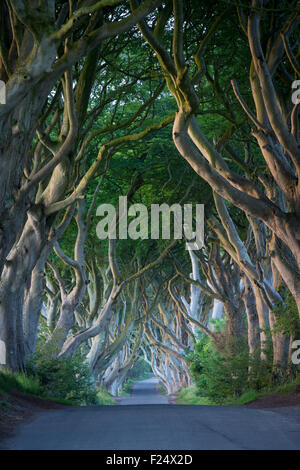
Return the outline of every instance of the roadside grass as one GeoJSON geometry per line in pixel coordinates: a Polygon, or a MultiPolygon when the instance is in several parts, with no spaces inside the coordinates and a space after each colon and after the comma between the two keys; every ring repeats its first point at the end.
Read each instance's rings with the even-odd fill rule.
{"type": "Polygon", "coordinates": [[[97,389],[97,404],[100,405],[116,405],[116,401],[113,397],[105,388],[101,387],[100,387],[98,388],[97,389]]]}
{"type": "Polygon", "coordinates": [[[300,384],[300,376],[298,376],[295,380],[285,384],[279,386],[276,391],[283,395],[287,394],[292,393],[296,390],[294,389],[297,388],[297,393],[300,393],[300,388],[299,390],[300,384]]]}
{"type": "Polygon", "coordinates": [[[277,386],[259,391],[259,392],[252,389],[247,390],[242,394],[238,397],[232,397],[225,400],[222,404],[216,403],[207,397],[201,396],[195,385],[193,386],[181,389],[178,393],[177,399],[176,400],[177,404],[200,405],[234,405],[232,406],[244,405],[251,402],[260,397],[273,393],[278,393],[283,396],[288,395],[292,393],[297,389],[297,393],[300,393],[299,387],[300,385],[300,377],[288,383],[277,386]]]}
{"type": "MultiPolygon", "coordinates": [[[[13,391],[17,391],[23,394],[32,395],[37,397],[42,400],[51,401],[65,405],[74,406],[79,406],[80,404],[68,399],[50,396],[46,394],[37,377],[20,372],[13,373],[4,369],[0,371],[0,406],[3,410],[11,405],[6,401],[6,397],[10,395],[13,391]]],[[[116,401],[112,395],[103,387],[97,388],[96,403],[98,405],[117,405],[116,401]]],[[[134,379],[129,379],[120,395],[121,396],[129,396],[133,385],[137,381],[144,380],[149,378],[149,375],[145,375],[134,379]]]]}
{"type": "Polygon", "coordinates": [[[40,384],[38,379],[32,376],[27,375],[21,372],[17,373],[13,373],[6,370],[0,370],[0,393],[9,393],[15,390],[25,393],[41,397],[43,390],[42,386],[40,384]]]}
{"type": "MultiPolygon", "coordinates": [[[[4,369],[0,371],[0,394],[4,396],[4,397],[10,394],[14,391],[18,391],[26,395],[32,395],[37,397],[42,400],[51,401],[62,404],[74,406],[77,406],[78,404],[66,399],[60,398],[56,398],[49,396],[45,395],[43,388],[40,384],[38,378],[28,375],[23,372],[19,372],[13,373],[4,369]]],[[[0,404],[3,407],[12,406],[3,400],[0,404]]]]}
{"type": "MultiPolygon", "coordinates": [[[[246,391],[239,397],[229,400],[224,404],[229,405],[243,405],[251,402],[260,397],[262,397],[268,394],[277,393],[283,396],[288,395],[294,392],[296,388],[298,389],[300,385],[300,376],[292,381],[287,383],[264,389],[259,392],[254,390],[250,389],[246,391]]],[[[300,389],[299,392],[300,394],[300,389]]]]}
{"type": "Polygon", "coordinates": [[[178,396],[176,400],[177,404],[199,405],[213,405],[212,401],[207,397],[199,395],[199,393],[195,385],[190,387],[183,388],[178,392],[178,396]]]}
{"type": "Polygon", "coordinates": [[[47,401],[53,401],[53,402],[65,405],[72,406],[82,406],[77,403],[67,399],[61,398],[56,398],[49,396],[39,396],[40,399],[47,401]]]}
{"type": "Polygon", "coordinates": [[[246,391],[243,394],[238,397],[226,400],[223,405],[243,405],[249,403],[253,401],[259,397],[264,395],[267,393],[271,393],[269,392],[258,392],[250,389],[246,391]]]}

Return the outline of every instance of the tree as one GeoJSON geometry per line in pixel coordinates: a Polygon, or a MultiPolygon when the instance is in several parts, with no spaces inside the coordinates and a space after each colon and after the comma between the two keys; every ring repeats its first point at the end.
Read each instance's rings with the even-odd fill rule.
{"type": "MultiPolygon", "coordinates": [[[[218,14],[218,5],[213,19],[193,58],[198,69],[196,76],[191,77],[187,63],[185,41],[185,16],[187,4],[173,0],[173,15],[174,23],[172,49],[172,57],[163,43],[162,24],[165,29],[165,36],[170,33],[167,19],[172,15],[169,3],[158,15],[155,28],[150,28],[146,21],[139,22],[139,27],[144,37],[155,53],[166,77],[166,82],[170,91],[175,98],[178,108],[174,122],[173,135],[174,142],[182,157],[186,159],[197,174],[210,184],[214,191],[250,216],[264,222],[275,238],[280,239],[284,245],[283,251],[290,251],[293,263],[283,262],[284,253],[278,248],[273,260],[282,276],[288,283],[298,305],[300,301],[299,286],[299,224],[297,208],[298,192],[298,149],[296,129],[298,105],[294,105],[286,98],[277,85],[279,64],[288,48],[288,40],[294,37],[299,21],[299,10],[291,6],[286,10],[279,11],[274,22],[276,12],[265,16],[263,23],[261,19],[264,11],[262,2],[253,1],[248,17],[248,31],[244,19],[244,12],[240,15],[242,32],[246,33],[251,56],[249,64],[250,80],[256,115],[242,98],[235,82],[232,83],[235,94],[254,127],[252,134],[255,138],[265,162],[268,172],[267,177],[260,173],[256,180],[240,174],[230,168],[221,152],[204,134],[197,118],[200,101],[198,89],[199,80],[205,72],[205,53],[207,45],[216,29],[224,19],[226,11],[218,14]],[[264,32],[268,29],[272,20],[272,40],[266,41],[264,32]],[[287,117],[292,116],[291,126],[287,117]],[[258,32],[261,23],[262,33],[258,32]]],[[[218,82],[213,81],[215,89],[221,93],[218,82]]],[[[132,0],[131,7],[136,7],[136,1],[132,0]]]]}

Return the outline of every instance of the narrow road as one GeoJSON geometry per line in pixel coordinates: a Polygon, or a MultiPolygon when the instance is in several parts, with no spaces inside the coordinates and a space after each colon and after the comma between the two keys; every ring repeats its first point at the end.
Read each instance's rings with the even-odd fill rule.
{"type": "Polygon", "coordinates": [[[300,449],[300,407],[293,409],[276,411],[252,409],[246,407],[218,406],[167,405],[167,398],[159,394],[155,381],[151,379],[136,384],[130,397],[123,397],[120,405],[108,406],[67,407],[59,410],[47,410],[35,416],[32,421],[20,426],[15,436],[0,443],[1,449],[36,450],[186,450],[229,450],[252,449],[300,449]]]}
{"type": "Polygon", "coordinates": [[[121,405],[136,405],[165,404],[169,404],[168,398],[162,394],[159,388],[158,381],[155,377],[149,379],[137,382],[133,386],[130,397],[122,397],[118,398],[118,403],[121,405]]]}

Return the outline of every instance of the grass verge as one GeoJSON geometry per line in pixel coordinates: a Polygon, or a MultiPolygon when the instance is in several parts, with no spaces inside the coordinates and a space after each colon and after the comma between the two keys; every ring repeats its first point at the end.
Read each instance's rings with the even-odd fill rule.
{"type": "Polygon", "coordinates": [[[97,404],[102,405],[116,405],[116,401],[113,397],[106,389],[101,387],[97,389],[97,404]]]}
{"type": "Polygon", "coordinates": [[[200,405],[212,405],[214,404],[208,397],[202,396],[199,393],[196,387],[195,386],[191,386],[191,387],[182,388],[178,393],[178,395],[176,401],[177,404],[200,405]]]}
{"type": "MultiPolygon", "coordinates": [[[[292,394],[300,394],[300,378],[298,378],[286,384],[281,385],[272,387],[272,388],[263,390],[259,392],[251,389],[248,390],[238,397],[233,397],[225,399],[221,406],[224,405],[231,405],[235,406],[244,405],[252,402],[260,398],[267,396],[271,394],[275,394],[283,397],[288,396],[292,394]]],[[[190,387],[184,388],[179,391],[176,401],[177,404],[198,405],[220,405],[209,398],[201,395],[195,385],[190,387]]]]}
{"type": "Polygon", "coordinates": [[[24,373],[12,373],[5,370],[0,370],[0,393],[9,393],[15,390],[21,391],[21,392],[38,396],[42,396],[43,390],[37,378],[29,376],[24,373]]]}
{"type": "Polygon", "coordinates": [[[20,392],[25,395],[32,395],[37,397],[42,400],[47,401],[51,401],[65,405],[75,406],[79,405],[70,400],[48,396],[45,396],[43,389],[39,382],[37,378],[26,374],[22,372],[13,373],[6,370],[0,370],[0,394],[5,397],[16,391],[20,392]]]}

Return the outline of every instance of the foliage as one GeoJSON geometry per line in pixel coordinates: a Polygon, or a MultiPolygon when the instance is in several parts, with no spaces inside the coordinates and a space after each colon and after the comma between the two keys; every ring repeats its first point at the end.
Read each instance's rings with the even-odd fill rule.
{"type": "Polygon", "coordinates": [[[244,340],[237,340],[233,341],[230,347],[225,347],[222,353],[216,349],[209,339],[203,336],[195,346],[194,352],[189,355],[190,368],[193,380],[200,396],[208,397],[214,403],[221,404],[225,402],[229,399],[238,397],[250,389],[259,390],[272,385],[272,361],[270,360],[262,364],[257,353],[250,357],[248,351],[247,342],[244,340]]]}
{"type": "Polygon", "coordinates": [[[31,366],[43,389],[45,395],[55,398],[68,400],[80,405],[97,404],[97,391],[92,376],[92,372],[80,352],[76,352],[70,359],[66,359],[59,357],[53,357],[37,352],[31,364],[31,366]]]}
{"type": "Polygon", "coordinates": [[[115,400],[112,396],[105,388],[101,387],[97,388],[97,404],[100,405],[116,405],[116,401],[115,400]]]}
{"type": "Polygon", "coordinates": [[[144,377],[148,378],[149,374],[153,372],[152,371],[150,365],[145,362],[143,358],[139,357],[135,362],[133,366],[129,371],[127,375],[127,378],[138,379],[143,380],[139,377],[144,377]]]}
{"type": "MultiPolygon", "coordinates": [[[[268,392],[276,391],[286,393],[292,391],[297,381],[297,372],[292,367],[288,367],[285,372],[280,378],[280,384],[274,372],[272,357],[272,341],[270,332],[266,332],[268,338],[265,346],[266,360],[261,362],[258,350],[250,357],[246,338],[241,340],[235,340],[220,352],[205,335],[200,334],[193,352],[189,354],[188,358],[191,373],[194,383],[193,387],[181,390],[178,399],[178,403],[201,404],[243,404],[253,400],[259,396],[268,392]]],[[[223,327],[220,323],[217,327],[223,327]]]]}
{"type": "Polygon", "coordinates": [[[28,375],[23,372],[19,372],[13,373],[4,369],[0,371],[0,393],[9,393],[15,390],[21,391],[21,392],[39,396],[43,393],[43,389],[37,377],[30,375],[28,375]]]}
{"type": "Polygon", "coordinates": [[[199,391],[203,391],[203,395],[207,396],[217,403],[222,403],[227,396],[235,396],[241,394],[247,382],[248,376],[247,360],[244,354],[241,352],[232,356],[226,353],[222,355],[216,351],[210,342],[205,342],[206,344],[197,343],[195,350],[194,357],[191,366],[191,372],[199,391]]]}
{"type": "Polygon", "coordinates": [[[279,331],[294,338],[296,338],[300,333],[300,320],[298,311],[296,303],[291,293],[282,286],[279,290],[281,295],[283,298],[283,302],[279,302],[275,305],[274,310],[276,316],[276,320],[275,324],[274,331],[279,331]]]}
{"type": "Polygon", "coordinates": [[[128,396],[130,395],[133,384],[138,381],[144,380],[149,378],[149,374],[153,372],[152,371],[150,365],[146,363],[142,357],[139,357],[135,362],[133,366],[129,371],[127,374],[125,382],[122,391],[120,392],[120,396],[128,396]]]}
{"type": "Polygon", "coordinates": [[[202,405],[210,405],[214,404],[212,402],[209,398],[201,396],[199,393],[199,391],[196,386],[192,386],[190,387],[186,387],[181,389],[179,392],[177,400],[176,399],[177,404],[202,405]]]}
{"type": "Polygon", "coordinates": [[[269,389],[265,389],[260,392],[256,390],[250,389],[244,392],[241,396],[234,399],[231,399],[226,402],[227,405],[243,405],[251,402],[258,398],[263,396],[267,393],[277,393],[281,395],[288,395],[294,393],[298,390],[299,392],[300,377],[298,376],[293,380],[284,384],[277,386],[273,386],[269,389]]]}
{"type": "MultiPolygon", "coordinates": [[[[95,160],[101,145],[108,144],[111,140],[141,131],[175,113],[177,108],[174,98],[159,85],[164,82],[164,77],[151,49],[145,46],[142,36],[135,28],[128,33],[107,41],[94,63],[94,77],[86,76],[93,83],[85,90],[89,98],[85,106],[80,102],[81,86],[80,73],[84,68],[85,61],[82,56],[72,69],[76,105],[81,124],[75,141],[82,143],[89,136],[83,157],[78,158],[78,145],[74,141],[74,150],[68,155],[71,172],[64,185],[68,193],[95,160]]],[[[253,110],[252,94],[249,85],[249,65],[252,60],[247,40],[241,32],[237,15],[227,13],[211,36],[212,45],[201,50],[205,55],[205,65],[199,75],[193,56],[202,40],[210,36],[208,32],[224,9],[224,2],[206,2],[190,0],[184,3],[183,41],[188,68],[185,78],[190,74],[200,103],[196,116],[202,132],[222,150],[229,170],[248,177],[261,187],[260,171],[269,175],[268,167],[252,135],[244,112],[234,94],[230,82],[231,78],[237,78],[241,94],[253,110]],[[234,47],[224,47],[225,37],[230,37],[234,47]]],[[[107,170],[100,166],[84,193],[88,209],[91,205],[101,174],[104,178],[95,202],[117,205],[119,196],[126,194],[134,176],[138,173],[144,182],[129,202],[144,203],[149,210],[152,203],[205,203],[206,218],[217,215],[210,186],[201,178],[195,177],[194,171],[184,158],[180,158],[173,144],[171,123],[157,132],[151,132],[138,141],[124,141],[112,150],[107,170]],[[186,196],[187,190],[195,178],[195,184],[186,196]]],[[[223,352],[216,351],[208,339],[201,337],[189,359],[195,387],[181,391],[182,398],[198,404],[204,400],[222,403],[230,399],[246,400],[263,389],[272,386],[274,377],[271,352],[272,338],[268,330],[267,359],[262,365],[257,352],[250,358],[246,339],[227,346],[223,352]]],[[[6,387],[20,387],[30,393],[43,394],[61,400],[71,400],[80,404],[94,404],[112,400],[103,389],[96,389],[91,371],[87,365],[83,347],[68,361],[58,357],[59,333],[52,334],[51,342],[47,343],[49,335],[46,329],[40,328],[36,354],[28,366],[29,375],[8,377],[6,387]]],[[[117,253],[121,274],[125,278],[135,270],[137,262],[143,267],[162,251],[162,240],[121,240],[118,244],[117,253]]],[[[61,137],[61,119],[51,122],[57,113],[62,116],[65,96],[59,90],[59,80],[48,97],[48,105],[41,108],[42,114],[39,126],[43,131],[50,125],[50,141],[57,142],[61,137]]],[[[290,293],[283,292],[284,302],[275,306],[276,322],[275,329],[293,337],[299,335],[300,323],[296,305],[290,293]]],[[[104,268],[107,261],[107,241],[100,242],[96,236],[97,217],[94,210],[85,248],[86,264],[95,259],[98,267],[104,268]]],[[[150,369],[140,357],[127,375],[123,393],[129,393],[133,383],[146,377],[150,369]]],[[[227,201],[226,205],[242,239],[248,236],[248,218],[243,211],[227,201]]],[[[64,252],[72,258],[77,235],[77,224],[73,218],[59,243],[64,252]]],[[[75,282],[73,269],[52,252],[50,258],[57,268],[68,292],[75,282]]],[[[270,17],[273,25],[269,32],[267,13],[262,28],[262,41],[275,37],[276,15],[270,17]]],[[[184,268],[188,258],[183,242],[177,244],[172,253],[184,268]]],[[[162,44],[167,48],[171,43],[172,15],[161,35],[162,44]]],[[[126,8],[119,5],[116,11],[108,9],[104,11],[104,18],[126,14],[126,8]]],[[[72,32],[75,42],[84,31],[81,20],[72,32]]],[[[47,278],[59,289],[55,276],[48,265],[46,269],[47,278]]],[[[209,321],[221,335],[225,320],[209,321]]],[[[87,292],[81,304],[84,316],[88,312],[89,300],[87,292]]],[[[163,269],[171,275],[172,265],[167,262],[160,272],[161,282],[163,269]]],[[[281,85],[280,101],[284,102],[283,96],[290,87],[281,85]]],[[[39,140],[33,140],[30,155],[36,155],[34,150],[39,140]]],[[[37,164],[29,158],[26,172],[37,164]]],[[[40,183],[39,191],[47,186],[48,177],[40,183]]],[[[57,13],[65,2],[55,1],[57,13]]],[[[74,335],[81,327],[76,324],[71,331],[74,335]]],[[[208,239],[214,240],[214,235],[210,233],[208,239]]],[[[58,55],[63,54],[64,48],[60,48],[58,55]]],[[[62,212],[58,220],[64,217],[62,212]]]]}
{"type": "Polygon", "coordinates": [[[81,405],[97,404],[97,391],[91,370],[85,360],[84,354],[79,349],[69,360],[62,357],[57,357],[59,339],[58,334],[52,342],[47,342],[47,329],[45,325],[40,334],[39,340],[35,354],[31,361],[28,361],[27,368],[36,377],[43,389],[43,394],[49,397],[70,401],[73,403],[81,405]]]}
{"type": "Polygon", "coordinates": [[[0,409],[3,408],[1,409],[7,410],[11,408],[11,404],[10,403],[3,400],[1,400],[0,403],[0,409]]]}
{"type": "Polygon", "coordinates": [[[249,403],[253,401],[261,395],[264,393],[260,393],[255,390],[251,389],[249,389],[242,393],[240,396],[228,401],[227,404],[236,405],[243,405],[247,403],[249,403]]]}

